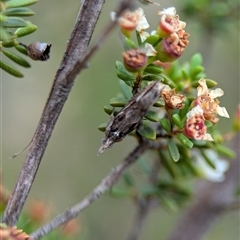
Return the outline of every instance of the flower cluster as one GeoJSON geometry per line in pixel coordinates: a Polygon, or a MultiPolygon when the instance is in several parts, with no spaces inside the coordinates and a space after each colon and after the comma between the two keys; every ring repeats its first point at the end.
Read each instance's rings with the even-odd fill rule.
{"type": "MultiPolygon", "coordinates": [[[[170,62],[174,61],[180,57],[189,43],[188,38],[189,34],[184,31],[186,23],[180,20],[176,12],[175,8],[172,7],[165,10],[160,13],[161,17],[157,29],[150,34],[146,31],[149,27],[149,25],[143,11],[141,8],[133,12],[128,11],[123,14],[118,20],[120,27],[121,31],[124,35],[126,37],[130,39],[132,35],[132,33],[136,31],[140,38],[142,42],[141,50],[145,51],[147,56],[155,56],[150,61],[170,62]],[[155,43],[148,44],[148,39],[153,35],[156,39],[155,43]]],[[[113,20],[116,20],[116,14],[112,12],[111,16],[113,20]]]]}
{"type": "MultiPolygon", "coordinates": [[[[149,25],[142,9],[138,9],[133,12],[128,11],[116,20],[116,15],[112,13],[113,20],[118,21],[121,31],[125,35],[123,61],[116,61],[116,73],[121,85],[122,93],[112,98],[109,107],[105,107],[104,111],[111,116],[109,122],[101,125],[98,129],[105,132],[105,137],[99,152],[101,153],[110,146],[109,142],[113,144],[121,140],[130,133],[138,139],[159,140],[164,146],[158,149],[160,158],[170,175],[184,177],[185,173],[203,177],[213,181],[222,181],[224,177],[223,173],[227,170],[228,164],[223,161],[218,160],[217,152],[222,141],[217,141],[217,133],[211,135],[214,129],[210,127],[219,121],[218,116],[229,117],[227,111],[224,107],[220,107],[217,98],[224,94],[220,88],[208,89],[216,86],[216,82],[209,79],[204,79],[205,75],[200,54],[195,54],[190,61],[182,67],[178,64],[172,63],[182,55],[189,43],[188,39],[189,35],[185,30],[186,23],[180,20],[174,7],[170,7],[159,12],[160,18],[154,32],[147,32],[149,25]],[[197,87],[197,95],[193,101],[192,92],[197,87]],[[180,161],[178,166],[172,164],[169,158],[175,162],[180,161]],[[136,32],[136,44],[132,37],[136,32]],[[198,144],[205,146],[198,150],[198,144]],[[206,140],[201,142],[191,140],[206,140]],[[216,140],[214,144],[208,141],[216,140]],[[146,102],[150,104],[146,108],[146,102]]],[[[235,124],[237,129],[240,126],[235,124]]]]}
{"type": "Polygon", "coordinates": [[[185,127],[185,132],[188,137],[198,140],[206,140],[213,141],[211,135],[207,133],[207,128],[205,124],[205,119],[213,123],[213,124],[217,123],[219,119],[215,116],[220,114],[220,116],[229,118],[227,111],[224,107],[219,107],[219,101],[215,98],[222,96],[224,93],[222,89],[218,88],[214,90],[209,90],[206,83],[206,80],[202,78],[198,81],[199,85],[197,89],[197,97],[193,103],[195,107],[187,114],[187,119],[185,127]]]}

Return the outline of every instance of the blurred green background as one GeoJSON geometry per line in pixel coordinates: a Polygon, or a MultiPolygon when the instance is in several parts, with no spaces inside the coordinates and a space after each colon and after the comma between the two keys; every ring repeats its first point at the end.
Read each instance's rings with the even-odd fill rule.
{"type": "MultiPolygon", "coordinates": [[[[107,121],[108,117],[103,111],[103,107],[119,90],[118,80],[115,74],[115,61],[120,60],[123,49],[119,31],[117,28],[111,35],[91,62],[89,68],[78,77],[53,133],[28,199],[36,198],[52,202],[55,215],[75,204],[93,189],[131,150],[136,143],[132,138],[126,138],[123,142],[116,144],[101,156],[97,157],[97,152],[104,134],[96,129],[99,124],[107,121]]],[[[31,35],[21,39],[26,45],[36,40],[52,44],[50,61],[44,62],[31,62],[32,69],[22,70],[25,76],[23,79],[17,79],[1,71],[2,89],[2,115],[1,119],[2,129],[2,155],[3,183],[9,190],[13,189],[26,154],[26,151],[12,161],[9,157],[26,146],[30,142],[39,120],[56,72],[60,63],[76,18],[79,6],[79,0],[64,1],[66,0],[41,0],[35,5],[31,7],[37,14],[29,20],[38,26],[38,31],[31,35]]],[[[230,115],[232,115],[239,101],[239,29],[236,23],[228,24],[228,31],[224,31],[213,38],[211,43],[206,37],[197,22],[188,20],[186,30],[191,34],[189,46],[180,60],[182,63],[190,58],[195,52],[200,51],[204,56],[204,64],[208,78],[218,81],[218,86],[224,90],[225,94],[220,100],[222,106],[226,107],[230,115]]],[[[129,200],[117,199],[104,195],[81,214],[82,230],[81,239],[125,239],[130,230],[135,211],[134,204],[129,200]]],[[[169,212],[159,208],[151,212],[141,238],[154,240],[166,238],[181,214],[169,212]]],[[[206,240],[234,240],[239,238],[239,213],[230,211],[220,217],[215,225],[207,235],[206,240]]],[[[110,20],[109,12],[114,10],[118,0],[106,1],[106,2],[92,39],[93,43],[103,28],[110,20]]],[[[156,6],[142,6],[151,25],[151,30],[155,30],[159,19],[156,6]]],[[[175,6],[182,21],[187,21],[181,13],[181,1],[161,1],[161,8],[175,6]]],[[[221,118],[220,124],[224,132],[230,129],[230,120],[221,118]]]]}

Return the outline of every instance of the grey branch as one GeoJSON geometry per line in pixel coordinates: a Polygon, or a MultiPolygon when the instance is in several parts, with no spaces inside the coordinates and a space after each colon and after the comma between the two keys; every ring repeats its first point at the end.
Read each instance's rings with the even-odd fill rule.
{"type": "Polygon", "coordinates": [[[172,230],[171,236],[167,239],[172,240],[182,240],[191,239],[198,240],[203,239],[204,235],[209,229],[215,221],[220,214],[229,209],[234,201],[234,194],[236,190],[237,185],[239,181],[240,155],[239,151],[240,141],[240,135],[238,134],[235,138],[233,142],[233,149],[237,154],[236,159],[230,161],[230,168],[226,174],[226,178],[224,182],[219,183],[205,182],[200,184],[196,190],[196,194],[193,202],[190,207],[186,210],[185,214],[181,217],[179,222],[175,229],[172,230]]]}
{"type": "Polygon", "coordinates": [[[124,171],[131,165],[148,149],[152,147],[156,147],[157,146],[152,146],[150,141],[144,141],[135,148],[128,156],[124,161],[111,171],[93,191],[79,203],[72,207],[62,214],[58,216],[49,223],[34,232],[30,236],[34,239],[32,240],[37,240],[51,232],[53,229],[57,228],[66,223],[70,220],[78,216],[78,214],[99,198],[106,190],[113,186],[117,182],[124,171]]]}
{"type": "MultiPolygon", "coordinates": [[[[76,75],[85,67],[86,61],[90,59],[103,41],[113,28],[116,22],[110,23],[107,29],[108,32],[104,31],[105,35],[100,37],[100,41],[97,42],[85,57],[83,57],[86,52],[88,46],[103,5],[105,1],[103,0],[94,0],[90,1],[82,1],[78,16],[68,44],[60,66],[56,74],[51,91],[42,114],[41,118],[29,147],[29,149],[17,182],[6,208],[2,221],[11,226],[15,226],[32,185],[40,164],[47,145],[59,116],[66,101],[73,85],[76,75]]],[[[131,1],[123,0],[117,11],[117,16],[119,16],[129,5],[131,1]]]]}

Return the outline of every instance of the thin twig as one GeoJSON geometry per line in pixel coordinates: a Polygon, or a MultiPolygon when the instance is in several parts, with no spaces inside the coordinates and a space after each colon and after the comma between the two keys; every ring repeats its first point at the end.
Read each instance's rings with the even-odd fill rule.
{"type": "MultiPolygon", "coordinates": [[[[10,226],[15,226],[32,185],[47,145],[59,116],[71,90],[76,76],[81,69],[86,66],[82,64],[79,64],[85,53],[101,11],[103,5],[105,0],[99,0],[85,1],[83,0],[79,12],[74,28],[61,64],[56,74],[52,88],[44,109],[39,123],[30,145],[29,150],[24,163],[14,190],[11,196],[3,216],[3,222],[10,226]]],[[[129,5],[131,1],[123,0],[117,11],[118,17],[129,5]]],[[[97,51],[95,50],[87,57],[88,60],[97,51]]],[[[111,27],[108,32],[103,32],[107,35],[112,29],[111,27]]],[[[101,41],[105,40],[105,36],[100,38],[101,41]]],[[[111,26],[113,23],[109,23],[111,26]]]]}
{"type": "MultiPolygon", "coordinates": [[[[133,224],[129,234],[127,238],[129,240],[138,240],[140,237],[145,223],[148,215],[149,215],[151,209],[159,205],[159,201],[156,199],[148,196],[144,196],[140,198],[137,197],[135,203],[136,201],[137,212],[133,222],[133,224]]],[[[155,159],[149,179],[153,186],[157,184],[158,179],[158,175],[161,167],[159,159],[155,159]]]]}
{"type": "Polygon", "coordinates": [[[147,141],[144,141],[137,146],[125,159],[124,161],[111,171],[91,193],[80,202],[63,213],[59,215],[50,222],[36,231],[30,235],[33,240],[37,240],[51,232],[53,230],[66,223],[70,220],[78,216],[78,214],[99,198],[104,192],[115,184],[116,184],[123,172],[139,158],[151,145],[151,143],[147,141]]]}
{"type": "Polygon", "coordinates": [[[128,237],[126,238],[129,240],[138,240],[140,236],[145,222],[151,206],[152,199],[150,198],[142,198],[137,201],[137,211],[132,228],[128,237]]]}

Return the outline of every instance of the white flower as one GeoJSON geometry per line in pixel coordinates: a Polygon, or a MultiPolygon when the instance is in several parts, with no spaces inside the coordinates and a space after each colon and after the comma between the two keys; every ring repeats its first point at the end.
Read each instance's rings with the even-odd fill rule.
{"type": "Polygon", "coordinates": [[[197,94],[198,98],[196,99],[196,103],[200,105],[201,105],[202,109],[203,109],[204,113],[206,119],[211,121],[215,123],[215,122],[219,121],[218,120],[215,115],[217,114],[223,117],[229,118],[229,115],[225,107],[221,107],[219,106],[219,102],[216,98],[224,95],[224,93],[222,89],[218,88],[214,90],[209,90],[206,83],[206,80],[202,78],[198,81],[199,85],[197,88],[197,94]]]}
{"type": "Polygon", "coordinates": [[[226,161],[219,158],[218,154],[212,150],[208,149],[210,150],[205,150],[205,153],[207,157],[211,160],[215,167],[215,169],[209,165],[200,153],[195,151],[192,151],[192,155],[194,159],[194,163],[199,171],[202,175],[205,178],[210,181],[215,182],[220,182],[224,181],[225,178],[224,173],[228,170],[229,166],[229,162],[226,161]]]}

